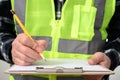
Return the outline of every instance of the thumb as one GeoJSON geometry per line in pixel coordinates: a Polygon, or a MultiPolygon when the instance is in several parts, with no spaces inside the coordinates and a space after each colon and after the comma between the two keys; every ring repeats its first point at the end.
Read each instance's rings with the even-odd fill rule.
{"type": "Polygon", "coordinates": [[[92,58],[89,59],[88,62],[89,64],[94,65],[102,63],[103,60],[104,62],[104,53],[100,52],[95,53],[92,57],[92,58]]]}
{"type": "Polygon", "coordinates": [[[37,51],[37,52],[41,52],[45,50],[47,46],[47,42],[44,40],[40,40],[36,41],[35,45],[34,43],[33,49],[37,51]]]}

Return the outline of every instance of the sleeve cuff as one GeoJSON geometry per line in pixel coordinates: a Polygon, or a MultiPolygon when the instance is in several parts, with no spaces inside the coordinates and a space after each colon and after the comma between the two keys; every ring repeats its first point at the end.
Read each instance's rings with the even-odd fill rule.
{"type": "Polygon", "coordinates": [[[107,51],[106,49],[104,53],[110,58],[111,62],[110,70],[114,70],[119,64],[120,62],[120,58],[119,54],[120,54],[117,50],[113,49],[108,49],[107,51]]]}

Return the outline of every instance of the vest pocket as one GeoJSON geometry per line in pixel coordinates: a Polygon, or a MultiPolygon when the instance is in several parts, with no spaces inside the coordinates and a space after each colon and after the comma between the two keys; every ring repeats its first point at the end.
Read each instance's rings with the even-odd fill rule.
{"type": "Polygon", "coordinates": [[[51,36],[52,29],[51,25],[54,17],[55,17],[54,8],[53,4],[54,6],[53,0],[26,0],[26,8],[25,23],[26,29],[29,31],[32,36],[51,36]]]}
{"type": "MultiPolygon", "coordinates": [[[[88,6],[78,6],[79,8],[78,7],[79,11],[78,13],[80,14],[78,26],[79,26],[78,29],[78,33],[75,35],[77,35],[77,39],[78,38],[81,40],[87,41],[91,41],[94,35],[94,24],[96,13],[96,8],[88,6]]],[[[71,31],[71,37],[75,38],[74,37],[74,35],[72,34],[76,33],[73,28],[77,26],[73,25],[71,31]]],[[[73,24],[74,22],[74,17],[73,19],[73,24]]],[[[77,13],[76,9],[74,13],[76,12],[77,13]]]]}
{"type": "Polygon", "coordinates": [[[63,12],[62,24],[63,24],[61,28],[61,33],[60,37],[66,39],[74,39],[87,41],[91,41],[94,35],[94,25],[96,14],[97,9],[93,6],[86,5],[82,5],[78,4],[79,5],[74,5],[71,10],[71,12],[69,9],[68,13],[66,8],[65,12],[63,12]]]}

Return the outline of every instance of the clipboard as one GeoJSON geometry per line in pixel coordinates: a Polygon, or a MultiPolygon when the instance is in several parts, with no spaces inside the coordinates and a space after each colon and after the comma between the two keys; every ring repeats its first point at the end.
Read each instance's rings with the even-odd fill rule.
{"type": "Polygon", "coordinates": [[[53,59],[39,60],[35,62],[30,66],[22,66],[14,65],[7,70],[6,69],[5,73],[10,74],[45,74],[50,75],[48,74],[52,75],[50,74],[55,75],[109,75],[114,74],[114,72],[106,68],[99,65],[89,65],[86,59],[65,59],[61,58],[63,59],[53,59]]]}

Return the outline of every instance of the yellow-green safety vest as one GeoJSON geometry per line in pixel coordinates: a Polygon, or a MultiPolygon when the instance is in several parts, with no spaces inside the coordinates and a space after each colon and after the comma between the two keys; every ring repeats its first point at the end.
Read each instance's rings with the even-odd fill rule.
{"type": "MultiPolygon", "coordinates": [[[[106,29],[112,16],[113,16],[115,8],[115,0],[66,0],[62,8],[61,19],[59,20],[55,20],[55,11],[54,0],[11,0],[13,4],[12,3],[13,8],[24,24],[26,28],[32,37],[37,40],[38,39],[44,39],[48,42],[48,46],[46,50],[43,53],[43,55],[47,58],[79,58],[86,59],[90,58],[92,54],[98,51],[101,51],[103,48],[106,42],[107,34],[106,29]]],[[[16,24],[16,30],[18,34],[22,32],[22,31],[17,23],[16,24]]]]}

